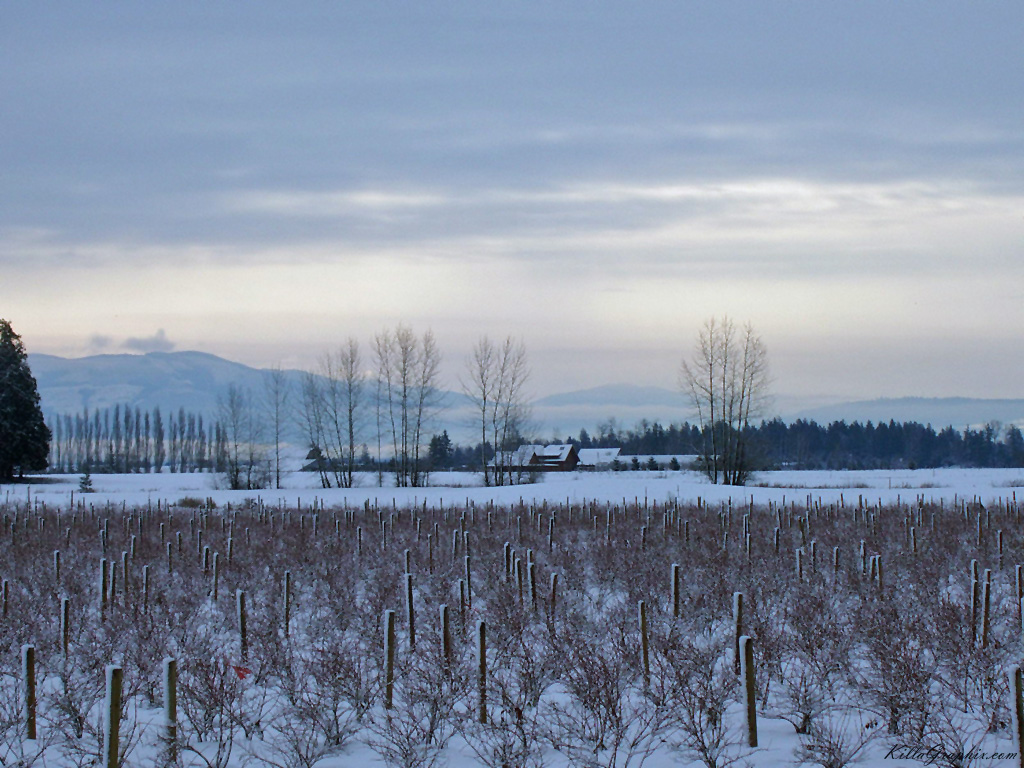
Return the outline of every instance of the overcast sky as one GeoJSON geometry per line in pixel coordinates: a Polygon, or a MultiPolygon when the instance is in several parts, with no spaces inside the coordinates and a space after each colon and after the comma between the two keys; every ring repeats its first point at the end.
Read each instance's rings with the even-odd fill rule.
{"type": "Polygon", "coordinates": [[[399,322],[434,331],[445,353],[450,385],[477,336],[521,335],[530,350],[536,395],[620,381],[671,386],[704,318],[724,314],[755,324],[769,349],[778,393],[804,395],[1021,397],[1024,363],[1024,2],[594,2],[179,2],[82,2],[5,3],[0,11],[0,309],[33,351],[66,355],[195,348],[256,365],[306,366],[351,334],[363,340],[399,322]]]}

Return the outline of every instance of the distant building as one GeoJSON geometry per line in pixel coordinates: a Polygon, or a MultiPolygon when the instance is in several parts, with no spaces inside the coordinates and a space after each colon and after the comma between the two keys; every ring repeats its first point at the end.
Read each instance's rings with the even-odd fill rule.
{"type": "Polygon", "coordinates": [[[524,445],[514,451],[504,454],[503,459],[506,467],[514,471],[574,471],[580,463],[580,451],[575,445],[569,444],[562,445],[524,445]]]}
{"type": "Polygon", "coordinates": [[[515,450],[501,454],[500,459],[506,471],[521,472],[590,470],[633,469],[670,469],[674,460],[681,469],[691,469],[699,457],[692,455],[622,455],[619,448],[589,448],[581,449],[572,444],[554,444],[550,445],[523,445],[515,450]]]}

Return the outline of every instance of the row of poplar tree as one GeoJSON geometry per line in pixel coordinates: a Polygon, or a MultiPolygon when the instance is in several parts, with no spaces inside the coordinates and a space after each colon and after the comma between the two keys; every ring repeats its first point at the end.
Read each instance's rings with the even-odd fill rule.
{"type": "Polygon", "coordinates": [[[70,473],[87,471],[103,473],[200,472],[224,472],[228,461],[228,441],[226,431],[218,421],[204,423],[203,415],[181,409],[164,417],[159,406],[148,412],[136,407],[116,405],[112,408],[85,410],[81,413],[51,416],[47,421],[51,434],[49,463],[53,471],[70,473]]]}

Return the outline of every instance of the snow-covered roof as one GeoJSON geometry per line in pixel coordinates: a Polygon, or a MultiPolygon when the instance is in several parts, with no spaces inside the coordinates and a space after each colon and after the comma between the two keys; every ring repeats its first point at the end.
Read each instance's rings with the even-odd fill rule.
{"type": "Polygon", "coordinates": [[[535,455],[542,458],[547,461],[565,461],[569,456],[573,449],[572,444],[554,444],[556,445],[535,446],[541,450],[535,451],[535,455]]]}
{"type": "Polygon", "coordinates": [[[533,466],[554,467],[570,463],[575,446],[571,444],[554,444],[552,445],[524,445],[511,452],[502,453],[503,462],[507,465],[516,466],[533,466]]]}

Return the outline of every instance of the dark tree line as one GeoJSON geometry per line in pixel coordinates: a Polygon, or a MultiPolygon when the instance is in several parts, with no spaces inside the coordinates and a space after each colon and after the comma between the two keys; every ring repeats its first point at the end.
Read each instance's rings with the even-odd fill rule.
{"type": "MultiPolygon", "coordinates": [[[[937,431],[932,426],[911,422],[864,423],[839,421],[826,425],[802,419],[788,424],[779,418],[749,426],[746,432],[757,468],[828,469],[855,469],[930,468],[949,466],[980,467],[1024,467],[1024,436],[1018,427],[992,424],[976,429],[957,430],[948,426],[937,431]]],[[[619,427],[613,419],[599,425],[595,436],[582,429],[578,437],[568,439],[582,448],[619,447],[624,455],[679,454],[698,454],[703,441],[701,428],[687,423],[665,426],[655,422],[640,421],[633,429],[619,427]]]]}
{"type": "Polygon", "coordinates": [[[789,425],[778,419],[761,424],[756,439],[766,460],[773,466],[814,469],[855,469],[930,468],[948,466],[981,467],[1024,467],[1024,436],[1015,425],[1004,427],[994,423],[981,428],[960,431],[948,426],[937,431],[932,426],[911,422],[848,423],[841,421],[824,426],[811,421],[799,420],[789,425]]]}
{"type": "Polygon", "coordinates": [[[159,407],[150,412],[136,407],[116,405],[111,409],[84,410],[77,414],[58,414],[47,420],[52,434],[49,461],[51,469],[56,472],[93,472],[128,473],[225,471],[228,455],[228,441],[226,431],[219,422],[204,423],[203,415],[181,409],[164,416],[159,407]]]}
{"type": "MultiPolygon", "coordinates": [[[[746,429],[756,469],[872,469],[962,467],[1024,467],[1024,435],[1018,427],[993,424],[977,429],[935,428],[914,422],[863,423],[838,421],[825,426],[805,419],[787,423],[778,418],[746,429]]],[[[230,439],[220,421],[204,422],[203,415],[179,410],[164,416],[158,407],[151,412],[119,405],[114,408],[53,416],[47,422],[52,435],[49,462],[53,472],[117,472],[121,473],[178,472],[226,472],[230,439]]],[[[664,425],[644,420],[631,428],[622,427],[613,419],[600,424],[593,434],[584,429],[577,436],[565,439],[581,448],[619,448],[624,456],[697,455],[704,440],[700,427],[689,423],[664,425]]],[[[432,437],[425,466],[431,470],[474,469],[481,455],[492,458],[495,452],[490,444],[458,445],[445,432],[432,437]]],[[[376,471],[381,467],[364,448],[352,466],[359,471],[376,471]]]]}
{"type": "Polygon", "coordinates": [[[657,422],[642,420],[631,429],[620,426],[614,418],[598,425],[596,433],[592,435],[585,429],[581,430],[577,438],[569,438],[567,442],[571,442],[582,448],[619,448],[624,455],[660,455],[675,454],[694,455],[698,453],[703,442],[703,434],[698,426],[687,423],[664,426],[657,422]]]}

